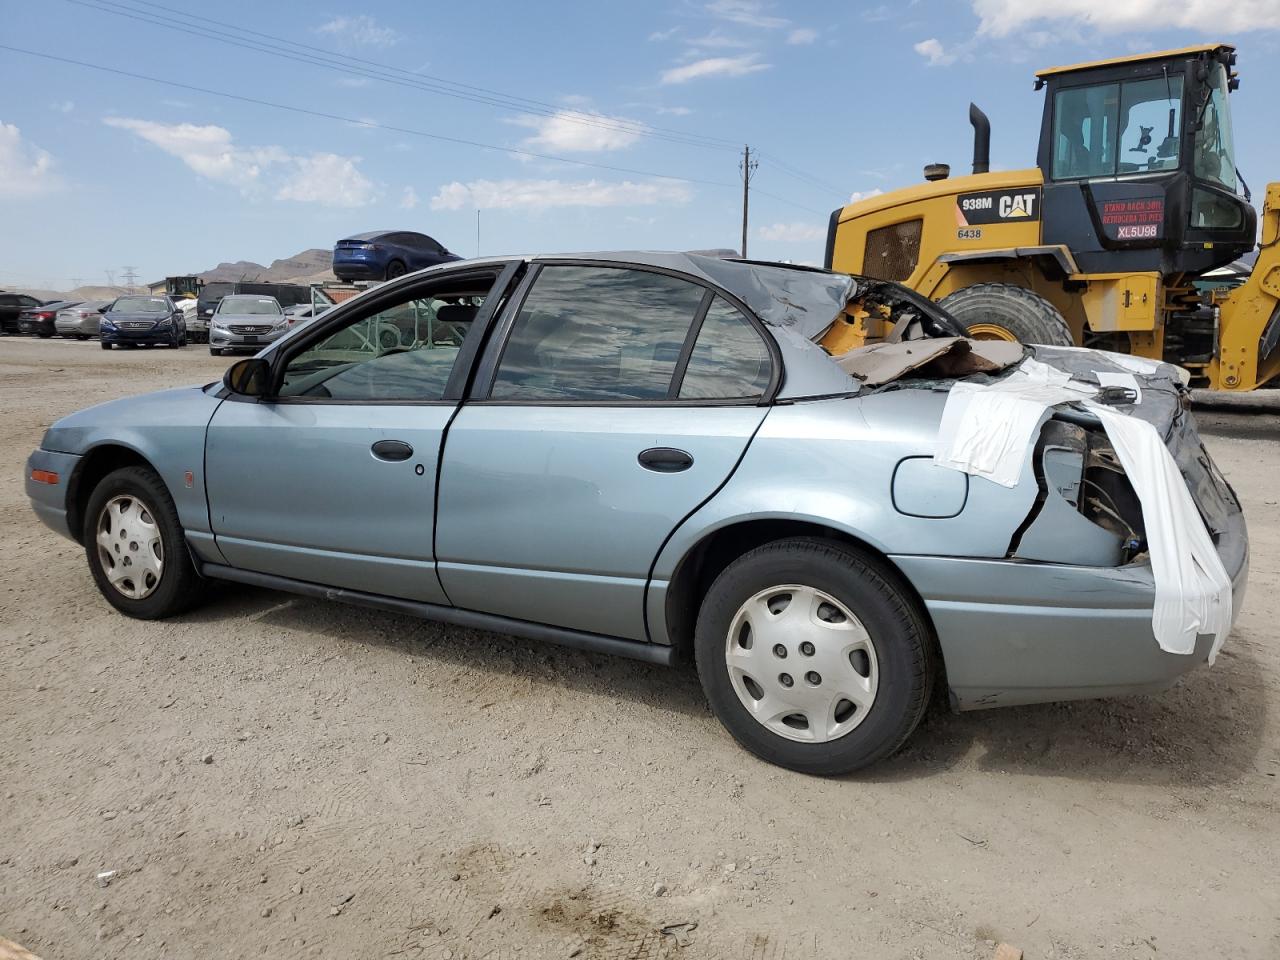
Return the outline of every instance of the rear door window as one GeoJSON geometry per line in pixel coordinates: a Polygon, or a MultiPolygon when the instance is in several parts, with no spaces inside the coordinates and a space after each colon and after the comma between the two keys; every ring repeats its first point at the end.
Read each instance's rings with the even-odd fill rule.
{"type": "Polygon", "coordinates": [[[686,337],[707,293],[704,288],[684,280],[659,273],[609,266],[550,265],[541,269],[516,318],[498,366],[490,399],[509,401],[649,401],[667,399],[686,337]]]}

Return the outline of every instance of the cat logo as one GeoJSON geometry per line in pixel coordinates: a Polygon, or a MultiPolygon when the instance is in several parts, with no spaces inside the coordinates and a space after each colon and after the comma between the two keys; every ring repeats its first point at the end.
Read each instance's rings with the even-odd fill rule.
{"type": "Polygon", "coordinates": [[[1003,195],[999,197],[999,214],[1001,218],[1011,219],[1016,218],[1034,218],[1034,205],[1036,197],[1036,193],[1027,193],[1025,194],[1003,195]]]}
{"type": "Polygon", "coordinates": [[[956,222],[959,229],[984,225],[1005,224],[1015,225],[1039,220],[1039,201],[1041,194],[1040,188],[1020,188],[985,191],[961,195],[956,198],[956,222]]]}

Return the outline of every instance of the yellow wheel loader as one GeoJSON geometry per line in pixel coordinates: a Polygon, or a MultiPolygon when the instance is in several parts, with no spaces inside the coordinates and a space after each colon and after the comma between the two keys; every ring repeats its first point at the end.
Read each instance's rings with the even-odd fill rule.
{"type": "MultiPolygon", "coordinates": [[[[1280,378],[1280,183],[1268,184],[1262,208],[1261,244],[1251,275],[1235,289],[1203,291],[1194,284],[1202,275],[1252,252],[1258,239],[1258,220],[1247,185],[1236,168],[1228,97],[1238,87],[1233,46],[1214,44],[1049,69],[1037,73],[1036,88],[1046,91],[1036,168],[989,173],[990,124],[972,103],[969,117],[975,129],[973,175],[950,178],[946,164],[927,165],[924,183],[854,203],[832,212],[824,257],[828,268],[899,282],[940,303],[977,337],[1096,347],[1173,362],[1189,370],[1194,385],[1248,391],[1280,378]]],[[[887,334],[882,317],[852,316],[841,350],[887,334]]]]}

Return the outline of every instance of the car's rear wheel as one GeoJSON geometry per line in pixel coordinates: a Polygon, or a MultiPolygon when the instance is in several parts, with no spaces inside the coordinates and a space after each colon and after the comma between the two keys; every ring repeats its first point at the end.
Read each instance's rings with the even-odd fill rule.
{"type": "Polygon", "coordinates": [[[805,774],[834,775],[850,772],[889,756],[903,744],[924,714],[934,675],[928,624],[898,577],[871,557],[842,545],[808,538],[777,541],[751,551],[724,569],[704,598],[695,630],[695,652],[699,676],[714,714],[741,745],[764,760],[805,774]]]}
{"type": "Polygon", "coordinates": [[[123,613],[141,619],[159,619],[183,612],[203,597],[203,585],[190,558],[174,502],[160,478],[149,468],[136,466],[119,469],[107,475],[91,493],[85,513],[83,540],[93,578],[104,598],[123,613]]]}
{"type": "Polygon", "coordinates": [[[210,347],[210,352],[209,350],[211,356],[221,356],[222,352],[221,348],[210,347]]]}
{"type": "Polygon", "coordinates": [[[385,277],[388,280],[404,275],[407,271],[406,265],[400,260],[393,260],[386,266],[385,277]]]}
{"type": "Polygon", "coordinates": [[[100,342],[100,345],[103,350],[109,350],[112,348],[112,344],[105,342],[100,342]]]}

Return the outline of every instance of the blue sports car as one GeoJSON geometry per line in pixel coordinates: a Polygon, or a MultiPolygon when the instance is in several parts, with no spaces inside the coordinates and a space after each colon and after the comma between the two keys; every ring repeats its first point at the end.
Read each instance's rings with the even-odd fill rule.
{"type": "Polygon", "coordinates": [[[431,237],[411,231],[371,231],[338,241],[334,246],[332,268],[334,273],[341,281],[370,280],[388,280],[419,269],[461,259],[431,237]]]}
{"type": "Polygon", "coordinates": [[[105,599],[129,617],[168,618],[196,605],[210,579],[257,585],[667,664],[693,658],[713,712],[743,746],[768,761],[811,774],[839,774],[885,758],[909,737],[939,681],[959,710],[1159,689],[1216,654],[1238,612],[1247,574],[1247,539],[1239,502],[1200,444],[1176,367],[1097,351],[969,341],[949,314],[899,285],[812,269],[657,252],[472,260],[429,269],[368,290],[229,368],[222,382],[113,401],[56,421],[27,463],[26,490],[40,519],[83,544],[91,573],[105,599]],[[883,318],[893,335],[850,351],[832,348],[869,315],[883,318]]]}

